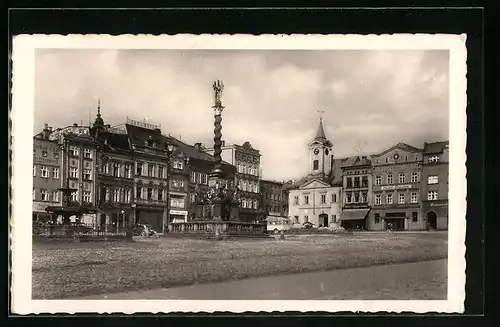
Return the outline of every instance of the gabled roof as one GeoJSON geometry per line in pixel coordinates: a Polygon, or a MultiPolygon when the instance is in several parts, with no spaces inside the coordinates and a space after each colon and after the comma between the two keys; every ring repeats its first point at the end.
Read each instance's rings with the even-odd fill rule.
{"type": "Polygon", "coordinates": [[[421,153],[423,150],[412,146],[405,143],[398,143],[392,147],[377,154],[373,154],[372,157],[378,157],[390,152],[396,149],[401,149],[399,150],[415,153],[421,153]]]}
{"type": "Polygon", "coordinates": [[[424,148],[423,150],[424,154],[430,154],[441,153],[445,150],[444,149],[448,147],[449,143],[449,141],[440,141],[442,142],[437,142],[429,143],[425,142],[424,144],[424,148]]]}
{"type": "Polygon", "coordinates": [[[306,186],[311,184],[315,182],[320,182],[318,183],[325,185],[323,186],[327,187],[331,186],[328,182],[321,178],[317,178],[313,177],[312,178],[308,180],[298,187],[301,188],[305,188],[306,186]]]}

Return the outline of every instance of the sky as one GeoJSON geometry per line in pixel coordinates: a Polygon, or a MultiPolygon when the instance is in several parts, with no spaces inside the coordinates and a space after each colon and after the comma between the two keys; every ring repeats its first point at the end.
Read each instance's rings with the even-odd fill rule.
{"type": "Polygon", "coordinates": [[[127,117],[160,125],[163,133],[175,136],[190,144],[201,141],[208,147],[213,146],[213,80],[222,80],[224,84],[222,135],[227,144],[241,144],[247,140],[261,152],[262,178],[276,180],[298,179],[308,173],[308,144],[314,137],[322,110],[326,136],[334,144],[334,155],[338,158],[352,155],[378,153],[400,142],[421,148],[424,142],[448,140],[449,102],[449,52],[445,50],[242,50],[119,50],[37,49],[35,57],[35,120],[34,133],[41,131],[45,122],[55,128],[94,120],[100,99],[102,116],[106,124],[116,125],[124,123],[127,117]]]}

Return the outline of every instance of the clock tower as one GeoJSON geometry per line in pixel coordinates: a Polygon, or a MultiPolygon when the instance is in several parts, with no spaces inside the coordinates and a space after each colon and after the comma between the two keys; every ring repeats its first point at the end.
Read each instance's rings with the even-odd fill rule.
{"type": "Polygon", "coordinates": [[[322,175],[326,175],[330,174],[332,166],[333,158],[333,146],[331,142],[326,138],[322,122],[322,117],[320,117],[319,124],[316,134],[313,140],[309,144],[309,152],[310,160],[309,173],[312,174],[322,175]]]}

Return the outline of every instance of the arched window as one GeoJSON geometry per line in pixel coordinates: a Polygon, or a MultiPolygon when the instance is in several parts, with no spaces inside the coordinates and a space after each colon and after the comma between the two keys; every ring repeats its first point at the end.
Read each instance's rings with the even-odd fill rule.
{"type": "Polygon", "coordinates": [[[319,160],[314,160],[313,163],[313,170],[318,170],[319,168],[319,160]]]}

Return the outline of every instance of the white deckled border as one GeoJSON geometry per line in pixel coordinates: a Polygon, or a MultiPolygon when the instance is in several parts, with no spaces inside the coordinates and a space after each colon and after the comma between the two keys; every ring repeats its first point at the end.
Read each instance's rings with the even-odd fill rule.
{"type": "Polygon", "coordinates": [[[373,35],[263,35],[259,36],[245,35],[179,35],[131,35],[112,36],[108,35],[17,35],[13,41],[13,72],[12,133],[13,137],[12,214],[12,311],[19,314],[42,313],[74,313],[95,312],[99,313],[170,312],[222,312],[323,311],[329,312],[348,311],[375,312],[428,312],[461,313],[464,309],[465,292],[466,170],[466,35],[422,34],[373,35]],[[416,49],[441,49],[450,51],[450,75],[449,128],[450,132],[449,209],[448,254],[448,300],[440,301],[249,301],[133,300],[122,301],[118,300],[31,300],[31,257],[32,253],[31,224],[31,211],[32,175],[32,131],[34,107],[35,48],[83,49],[253,49],[309,50],[362,49],[407,50],[416,49]]]}

